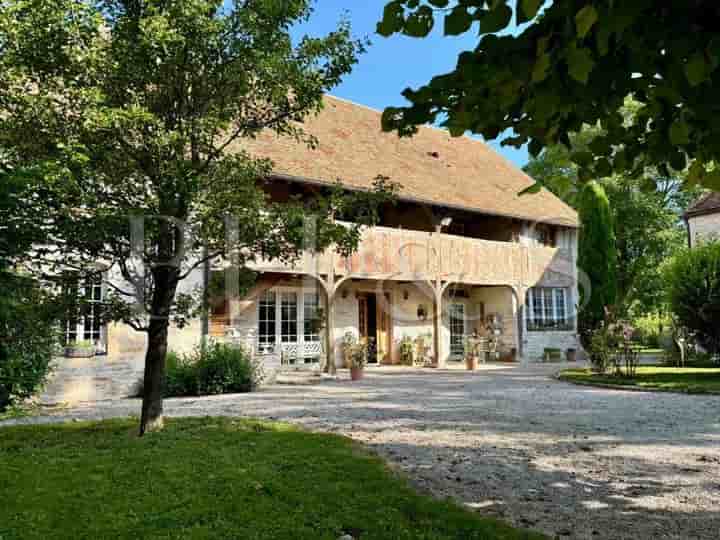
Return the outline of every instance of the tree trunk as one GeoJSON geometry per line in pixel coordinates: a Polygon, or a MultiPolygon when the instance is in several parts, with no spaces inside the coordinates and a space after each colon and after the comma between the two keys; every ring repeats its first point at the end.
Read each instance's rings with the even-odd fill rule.
{"type": "Polygon", "coordinates": [[[165,363],[168,345],[168,332],[171,309],[174,299],[178,282],[178,268],[166,266],[161,266],[153,270],[154,287],[148,331],[148,343],[145,362],[142,409],[139,433],[140,437],[149,432],[158,431],[163,428],[163,389],[165,374],[165,363]]]}
{"type": "Polygon", "coordinates": [[[147,432],[160,431],[163,427],[163,397],[162,392],[165,374],[165,362],[167,350],[167,342],[169,321],[165,319],[152,319],[149,325],[148,336],[148,346],[146,352],[143,385],[143,395],[142,410],[139,435],[143,435],[147,432]]]}

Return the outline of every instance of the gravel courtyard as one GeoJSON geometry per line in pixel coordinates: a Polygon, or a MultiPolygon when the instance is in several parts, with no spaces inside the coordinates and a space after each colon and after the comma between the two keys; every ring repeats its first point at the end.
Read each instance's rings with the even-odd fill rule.
{"type": "MultiPolygon", "coordinates": [[[[550,378],[561,366],[490,366],[477,372],[392,369],[369,370],[363,382],[327,381],[311,386],[277,386],[249,395],[167,400],[165,409],[170,416],[244,415],[292,421],[314,429],[345,434],[367,444],[408,475],[419,488],[441,497],[451,496],[479,512],[500,517],[517,525],[544,531],[552,537],[586,539],[717,539],[720,534],[720,396],[693,396],[598,389],[570,385],[550,378]]],[[[138,400],[122,400],[88,405],[20,421],[39,422],[138,414],[138,400]]]]}

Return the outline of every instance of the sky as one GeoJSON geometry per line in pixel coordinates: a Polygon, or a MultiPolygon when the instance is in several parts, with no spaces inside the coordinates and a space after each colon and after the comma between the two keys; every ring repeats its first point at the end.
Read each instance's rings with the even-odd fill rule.
{"type": "MultiPolygon", "coordinates": [[[[477,36],[472,33],[456,37],[446,37],[442,35],[441,26],[437,25],[429,37],[422,39],[414,39],[399,35],[384,38],[375,33],[376,24],[381,18],[386,0],[316,0],[314,13],[310,21],[293,30],[295,34],[323,35],[334,30],[345,14],[350,21],[354,36],[370,38],[371,44],[350,75],[330,93],[339,97],[380,110],[386,107],[407,104],[400,93],[407,87],[417,87],[427,82],[435,75],[451,71],[455,66],[458,54],[464,50],[472,49],[477,44],[477,36]]],[[[501,146],[497,140],[487,142],[501,154],[519,166],[526,165],[528,158],[527,150],[501,146]]]]}

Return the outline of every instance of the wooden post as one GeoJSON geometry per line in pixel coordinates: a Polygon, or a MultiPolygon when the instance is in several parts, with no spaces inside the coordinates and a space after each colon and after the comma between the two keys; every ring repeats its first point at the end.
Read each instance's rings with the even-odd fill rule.
{"type": "Polygon", "coordinates": [[[517,306],[516,313],[517,349],[518,361],[523,361],[525,353],[524,349],[525,329],[525,321],[526,317],[525,310],[525,300],[527,292],[527,289],[523,287],[514,287],[512,290],[517,306]]]}
{"type": "Polygon", "coordinates": [[[437,368],[445,368],[445,360],[442,355],[441,348],[441,334],[442,306],[442,286],[438,277],[434,292],[435,296],[433,319],[434,331],[434,363],[437,368]]]}
{"type": "Polygon", "coordinates": [[[326,295],[326,308],[325,341],[326,359],[324,369],[325,372],[331,375],[336,375],[334,333],[334,300],[335,296],[334,283],[333,286],[329,286],[325,289],[326,295]]]}

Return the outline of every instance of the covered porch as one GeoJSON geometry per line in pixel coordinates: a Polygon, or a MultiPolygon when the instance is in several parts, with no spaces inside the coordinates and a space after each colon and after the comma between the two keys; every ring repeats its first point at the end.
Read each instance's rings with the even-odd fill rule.
{"type": "Polygon", "coordinates": [[[482,360],[514,361],[519,358],[522,323],[517,295],[510,286],[491,286],[444,282],[437,289],[435,283],[424,281],[402,281],[360,278],[343,279],[337,285],[333,294],[329,294],[322,281],[309,276],[267,272],[262,274],[242,300],[225,299],[213,302],[214,307],[210,322],[210,334],[217,339],[226,339],[242,344],[255,355],[273,359],[286,369],[319,369],[324,366],[328,372],[346,365],[342,346],[349,335],[354,340],[368,340],[368,366],[416,365],[443,368],[464,360],[467,337],[473,336],[487,342],[487,353],[482,360]],[[408,359],[408,343],[413,357],[408,359]]]}

